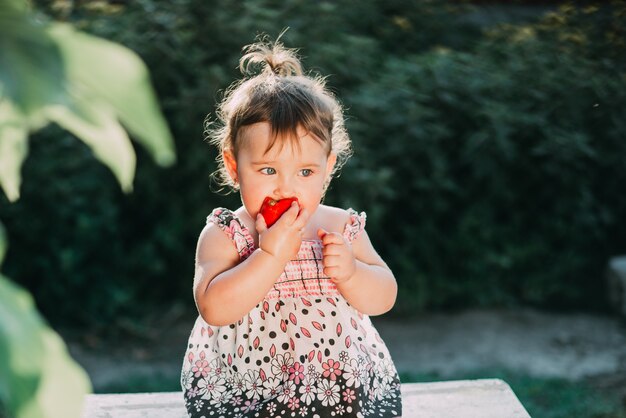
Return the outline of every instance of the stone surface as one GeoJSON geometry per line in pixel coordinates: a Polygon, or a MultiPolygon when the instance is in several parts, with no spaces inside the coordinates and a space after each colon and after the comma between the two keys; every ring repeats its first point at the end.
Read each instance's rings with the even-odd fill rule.
{"type": "MultiPolygon", "coordinates": [[[[497,379],[474,380],[402,384],[403,402],[403,418],[531,418],[511,389],[504,381],[497,379]]],[[[86,399],[83,418],[131,418],[139,417],[162,418],[182,418],[187,416],[183,404],[183,396],[181,392],[167,392],[161,393],[127,394],[111,394],[89,395],[86,399]]]]}
{"type": "Polygon", "coordinates": [[[138,418],[142,417],[159,418],[187,418],[188,416],[185,411],[182,392],[163,392],[161,393],[121,394],[104,394],[88,395],[85,401],[83,418],[138,418]]]}
{"type": "Polygon", "coordinates": [[[624,318],[626,318],[626,256],[620,256],[618,257],[614,257],[609,260],[608,266],[607,279],[608,281],[609,299],[614,309],[624,318]]]}
{"type": "Polygon", "coordinates": [[[404,384],[402,388],[403,400],[403,417],[408,418],[529,418],[531,417],[521,404],[509,386],[504,381],[497,379],[473,380],[404,384]]]}

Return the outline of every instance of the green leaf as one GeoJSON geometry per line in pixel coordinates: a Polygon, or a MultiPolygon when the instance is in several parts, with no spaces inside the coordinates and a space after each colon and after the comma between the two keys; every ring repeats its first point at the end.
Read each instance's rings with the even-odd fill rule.
{"type": "Polygon", "coordinates": [[[125,192],[131,192],[136,165],[136,158],[134,150],[126,133],[115,117],[113,110],[110,106],[94,97],[88,98],[77,95],[74,99],[74,106],[49,106],[45,111],[46,116],[74,134],[92,149],[96,157],[111,169],[125,192]]]}
{"type": "Polygon", "coordinates": [[[5,256],[7,248],[7,239],[5,229],[1,221],[0,224],[0,266],[1,266],[5,256]]]}
{"type": "Polygon", "coordinates": [[[29,4],[30,2],[26,0],[3,0],[0,4],[0,15],[6,15],[10,14],[14,16],[21,14],[22,15],[30,10],[29,4]]]}
{"type": "Polygon", "coordinates": [[[85,397],[91,390],[91,385],[88,376],[70,356],[64,343],[58,334],[48,327],[42,327],[40,331],[44,349],[44,359],[40,384],[35,400],[45,412],[45,417],[54,418],[80,417],[85,397]]]}
{"type": "Polygon", "coordinates": [[[30,294],[0,275],[0,401],[7,407],[9,414],[18,418],[53,418],[80,417],[84,396],[91,391],[90,384],[87,375],[69,356],[66,348],[59,336],[44,323],[35,308],[30,294]]]}
{"type": "Polygon", "coordinates": [[[20,411],[30,410],[32,415],[37,412],[36,405],[32,405],[31,401],[35,396],[39,385],[43,353],[43,344],[37,331],[38,327],[38,319],[33,315],[24,315],[33,305],[30,295],[18,288],[0,275],[0,398],[2,402],[12,414],[17,416],[20,411]]]}
{"type": "Polygon", "coordinates": [[[17,109],[34,122],[38,129],[44,123],[36,117],[42,107],[50,103],[63,103],[65,99],[64,69],[60,51],[55,42],[43,29],[44,28],[26,16],[12,13],[0,13],[0,90],[13,102],[17,109]]]}
{"type": "Polygon", "coordinates": [[[73,84],[70,89],[79,88],[84,90],[87,96],[100,98],[110,106],[120,120],[137,139],[150,152],[157,163],[165,167],[175,162],[175,156],[172,136],[160,111],[156,96],[152,88],[147,68],[141,59],[130,49],[112,42],[76,31],[70,26],[62,24],[55,24],[50,26],[48,33],[56,40],[64,59],[68,78],[73,84]]]}
{"type": "Polygon", "coordinates": [[[21,182],[21,167],[28,153],[27,130],[26,122],[23,117],[11,104],[8,100],[0,101],[0,185],[10,202],[15,202],[20,196],[19,190],[21,182]]]}

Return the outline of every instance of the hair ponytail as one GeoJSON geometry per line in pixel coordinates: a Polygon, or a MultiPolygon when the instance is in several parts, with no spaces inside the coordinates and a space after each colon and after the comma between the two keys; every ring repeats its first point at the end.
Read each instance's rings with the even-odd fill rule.
{"type": "Polygon", "coordinates": [[[275,42],[271,42],[266,39],[262,41],[249,45],[243,48],[244,54],[240,60],[239,68],[244,76],[257,75],[252,67],[260,67],[262,72],[267,75],[272,74],[279,76],[301,76],[303,73],[300,61],[296,54],[296,50],[286,48],[278,41],[284,32],[284,30],[275,42]]]}

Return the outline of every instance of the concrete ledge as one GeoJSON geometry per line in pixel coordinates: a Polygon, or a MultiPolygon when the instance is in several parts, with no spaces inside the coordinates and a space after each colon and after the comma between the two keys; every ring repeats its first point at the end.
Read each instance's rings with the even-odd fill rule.
{"type": "Polygon", "coordinates": [[[484,379],[482,380],[474,380],[402,384],[403,406],[403,417],[410,418],[414,417],[425,418],[531,418],[507,383],[498,379],[484,379]]]}
{"type": "MultiPolygon", "coordinates": [[[[521,404],[507,383],[498,379],[482,379],[478,380],[452,381],[428,383],[411,383],[402,385],[403,405],[403,417],[410,418],[530,418],[530,416],[521,404]]],[[[164,392],[159,393],[125,394],[110,394],[88,395],[85,402],[83,418],[131,418],[139,417],[162,418],[186,418],[182,392],[164,392]]]]}

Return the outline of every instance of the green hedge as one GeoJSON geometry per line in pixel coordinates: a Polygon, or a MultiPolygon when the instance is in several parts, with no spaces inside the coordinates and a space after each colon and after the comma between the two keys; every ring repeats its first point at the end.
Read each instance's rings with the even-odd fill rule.
{"type": "Polygon", "coordinates": [[[622,192],[626,179],[626,131],[618,128],[626,119],[626,91],[618,74],[607,78],[598,66],[578,57],[547,52],[541,43],[532,42],[511,46],[502,59],[488,59],[490,50],[478,52],[485,59],[478,61],[476,55],[444,51],[389,61],[377,85],[366,86],[353,100],[360,104],[352,132],[366,139],[360,152],[377,158],[362,160],[363,181],[351,181],[344,191],[359,189],[361,194],[353,196],[354,202],[376,202],[380,209],[370,218],[372,235],[381,238],[381,248],[390,260],[408,293],[419,296],[399,301],[405,308],[456,307],[471,305],[508,305],[522,303],[556,308],[601,307],[605,304],[603,274],[608,256],[624,249],[626,233],[622,220],[626,210],[626,195],[622,192]]]}
{"type": "Polygon", "coordinates": [[[466,18],[467,10],[441,2],[365,1],[356,14],[350,2],[241,2],[182,0],[167,2],[146,1],[100,9],[46,10],[69,20],[88,31],[118,41],[137,51],[148,64],[176,141],[179,165],[167,170],[156,167],[140,148],[134,194],[123,196],[110,173],[92,158],[88,150],[62,130],[49,129],[32,139],[21,199],[15,205],[0,202],[0,216],[6,223],[10,244],[5,273],[30,289],[44,314],[54,323],[100,325],[180,302],[192,308],[191,289],[195,244],[207,214],[215,205],[238,206],[239,197],[214,195],[209,179],[216,153],[203,140],[203,117],[212,111],[220,94],[238,75],[235,67],[242,47],[262,31],[274,36],[289,25],[284,43],[301,49],[305,66],[329,76],[329,83],[346,105],[356,153],[330,188],[326,203],[368,211],[368,230],[377,248],[396,273],[401,289],[396,312],[449,308],[528,304],[549,308],[599,309],[606,305],[603,276],[606,259],[626,248],[626,198],[622,190],[626,180],[624,41],[619,4],[593,9],[563,8],[535,23],[491,27],[483,33],[466,18]]]}
{"type": "Polygon", "coordinates": [[[379,77],[350,97],[355,121],[350,127],[353,135],[363,139],[359,168],[364,172],[361,181],[348,177],[342,195],[358,189],[353,201],[380,203],[369,226],[410,297],[400,299],[399,308],[406,311],[427,308],[526,304],[557,309],[589,308],[602,309],[607,306],[604,274],[607,258],[626,249],[626,226],[622,221],[626,212],[626,88],[624,30],[618,25],[626,16],[625,6],[609,9],[563,7],[559,13],[550,13],[537,25],[517,27],[503,26],[489,32],[476,48],[468,53],[442,49],[426,53],[387,59],[379,77]]]}

